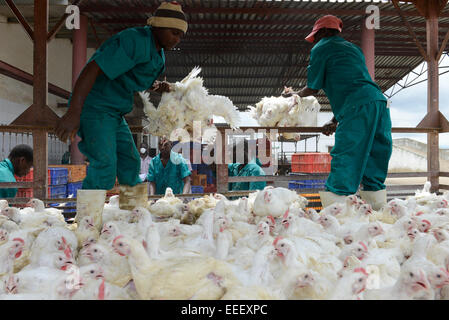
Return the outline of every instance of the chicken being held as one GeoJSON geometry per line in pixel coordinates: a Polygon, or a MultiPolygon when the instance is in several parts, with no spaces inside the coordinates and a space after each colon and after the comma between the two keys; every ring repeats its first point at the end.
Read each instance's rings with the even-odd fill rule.
{"type": "Polygon", "coordinates": [[[157,136],[170,136],[171,133],[178,129],[186,130],[191,135],[193,130],[194,121],[201,122],[201,133],[203,134],[207,128],[213,128],[213,115],[220,116],[233,128],[238,127],[239,114],[236,108],[230,99],[223,96],[213,95],[209,95],[207,90],[203,85],[203,79],[197,75],[201,72],[201,68],[196,67],[182,80],[170,85],[171,91],[162,94],[158,108],[156,109],[149,99],[148,93],[139,93],[144,103],[144,112],[148,119],[149,125],[145,128],[150,133],[157,136]]]}
{"type": "MultiPolygon", "coordinates": [[[[296,94],[294,94],[288,97],[279,96],[281,97],[265,97],[253,107],[254,106],[249,106],[249,115],[257,121],[262,126],[282,127],[309,126],[316,126],[316,115],[320,109],[320,105],[315,97],[311,96],[307,97],[300,97],[296,94]]],[[[283,137],[287,139],[294,139],[299,141],[300,137],[300,133],[282,133],[283,137]]]]}

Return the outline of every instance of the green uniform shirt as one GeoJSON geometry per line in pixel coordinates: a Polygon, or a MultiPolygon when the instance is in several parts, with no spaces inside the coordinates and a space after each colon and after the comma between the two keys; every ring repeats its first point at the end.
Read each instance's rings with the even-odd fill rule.
{"type": "MultiPolygon", "coordinates": [[[[256,164],[255,160],[252,160],[238,172],[239,163],[228,164],[228,177],[238,176],[242,177],[243,176],[265,176],[265,172],[263,170],[260,166],[256,164]]],[[[229,191],[250,190],[262,190],[266,187],[266,182],[240,182],[236,183],[229,183],[229,191]]]]}
{"type": "Polygon", "coordinates": [[[307,77],[308,79],[307,86],[312,89],[318,90],[323,89],[329,99],[335,118],[340,122],[343,115],[350,107],[363,105],[371,102],[380,100],[387,101],[377,84],[372,80],[367,69],[363,52],[359,47],[344,39],[338,36],[323,38],[312,48],[310,58],[307,77]]]}
{"type": "Polygon", "coordinates": [[[172,188],[174,194],[181,194],[183,190],[184,184],[183,179],[192,174],[188,167],[186,161],[182,156],[183,155],[171,151],[170,159],[167,163],[165,167],[162,164],[159,154],[151,160],[149,167],[149,172],[147,178],[148,182],[155,182],[156,186],[156,194],[164,194],[167,187],[172,188]]]}
{"type": "MultiPolygon", "coordinates": [[[[16,180],[14,174],[14,168],[10,160],[8,159],[3,160],[5,161],[0,162],[0,182],[16,182],[16,180]]],[[[17,193],[17,189],[15,188],[12,188],[8,189],[0,189],[0,198],[13,198],[15,197],[17,193]]]]}
{"type": "Polygon", "coordinates": [[[95,60],[98,65],[104,74],[98,76],[91,91],[89,93],[85,100],[82,112],[85,113],[103,111],[114,115],[118,114],[122,116],[132,111],[134,96],[134,92],[146,90],[152,86],[154,82],[165,69],[165,57],[163,48],[160,52],[157,51],[155,41],[150,26],[146,26],[127,29],[115,35],[102,44],[100,48],[95,52],[89,61],[95,60]]]}

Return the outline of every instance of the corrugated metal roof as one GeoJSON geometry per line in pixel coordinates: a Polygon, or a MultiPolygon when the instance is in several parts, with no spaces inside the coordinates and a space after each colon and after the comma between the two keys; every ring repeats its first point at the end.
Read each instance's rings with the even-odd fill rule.
{"type": "MultiPolygon", "coordinates": [[[[362,20],[366,15],[366,8],[370,5],[377,5],[380,10],[380,29],[376,31],[376,81],[384,92],[423,61],[416,46],[391,1],[349,1],[303,1],[285,0],[281,1],[259,0],[178,0],[182,5],[189,22],[189,29],[185,37],[175,50],[166,53],[166,75],[168,81],[180,80],[195,66],[201,66],[205,85],[211,93],[228,96],[236,105],[242,108],[258,102],[264,96],[279,95],[285,85],[297,88],[304,85],[306,81],[309,53],[312,46],[303,39],[311,30],[316,19],[325,14],[334,14],[340,17],[344,23],[343,37],[360,46],[362,20]]],[[[92,23],[89,27],[89,46],[99,45],[92,29],[92,24],[101,42],[117,32],[132,26],[145,25],[146,20],[162,1],[156,0],[90,0],[81,2],[80,8],[90,19],[92,23]]],[[[411,3],[400,3],[401,8],[414,29],[421,43],[425,46],[426,33],[425,20],[411,3]]],[[[449,8],[446,6],[440,19],[440,40],[449,28],[449,8]]],[[[324,109],[329,110],[328,99],[323,94],[318,98],[324,109]]],[[[62,29],[57,37],[71,38],[71,31],[62,29]]]]}

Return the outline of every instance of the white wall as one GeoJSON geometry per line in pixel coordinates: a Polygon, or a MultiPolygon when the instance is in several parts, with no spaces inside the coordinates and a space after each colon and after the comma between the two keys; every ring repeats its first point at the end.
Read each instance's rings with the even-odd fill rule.
{"type": "MultiPolygon", "coordinates": [[[[28,37],[20,24],[14,23],[7,23],[7,19],[0,15],[0,38],[3,44],[0,50],[0,60],[31,74],[33,74],[33,49],[32,42],[28,37]]],[[[17,80],[1,75],[0,76],[0,125],[8,125],[13,121],[33,103],[33,87],[17,80]]],[[[68,39],[53,39],[48,46],[48,82],[71,92],[72,72],[72,42],[68,39]]],[[[32,146],[32,139],[31,135],[0,133],[0,160],[4,159],[15,145],[23,143],[32,146]]],[[[59,164],[63,153],[68,149],[68,145],[56,139],[49,137],[49,164],[59,164]]],[[[48,94],[48,106],[59,116],[64,115],[68,108],[57,108],[57,103],[67,103],[66,99],[58,97],[52,94],[48,94]]],[[[88,58],[94,53],[95,49],[88,49],[88,58]]]]}
{"type": "Polygon", "coordinates": [[[427,171],[427,161],[426,157],[424,157],[403,149],[397,146],[393,146],[393,152],[389,164],[389,172],[423,172],[427,171]]]}

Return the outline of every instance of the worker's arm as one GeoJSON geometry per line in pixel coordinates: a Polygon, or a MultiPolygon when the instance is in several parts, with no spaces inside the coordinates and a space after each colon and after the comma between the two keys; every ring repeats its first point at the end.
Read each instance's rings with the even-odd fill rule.
{"type": "Polygon", "coordinates": [[[315,96],[318,92],[319,90],[312,89],[306,86],[302,89],[296,92],[291,88],[285,88],[282,94],[283,97],[288,97],[292,95],[292,94],[296,94],[300,96],[301,97],[311,96],[315,96]]]}
{"type": "Polygon", "coordinates": [[[95,61],[91,61],[83,70],[75,84],[69,109],[56,125],[55,132],[59,139],[65,143],[69,137],[72,141],[73,140],[79,128],[80,122],[80,117],[85,99],[91,90],[98,76],[102,74],[102,71],[95,61]]]}
{"type": "Polygon", "coordinates": [[[300,97],[315,96],[318,92],[319,90],[312,89],[306,86],[298,92],[298,94],[300,97]]]}
{"type": "Polygon", "coordinates": [[[191,192],[191,177],[190,175],[188,176],[183,179],[184,185],[183,190],[183,194],[190,194],[191,192]]]}
{"type": "Polygon", "coordinates": [[[156,186],[155,182],[150,182],[149,185],[149,191],[150,195],[154,195],[155,194],[156,186]]]}

